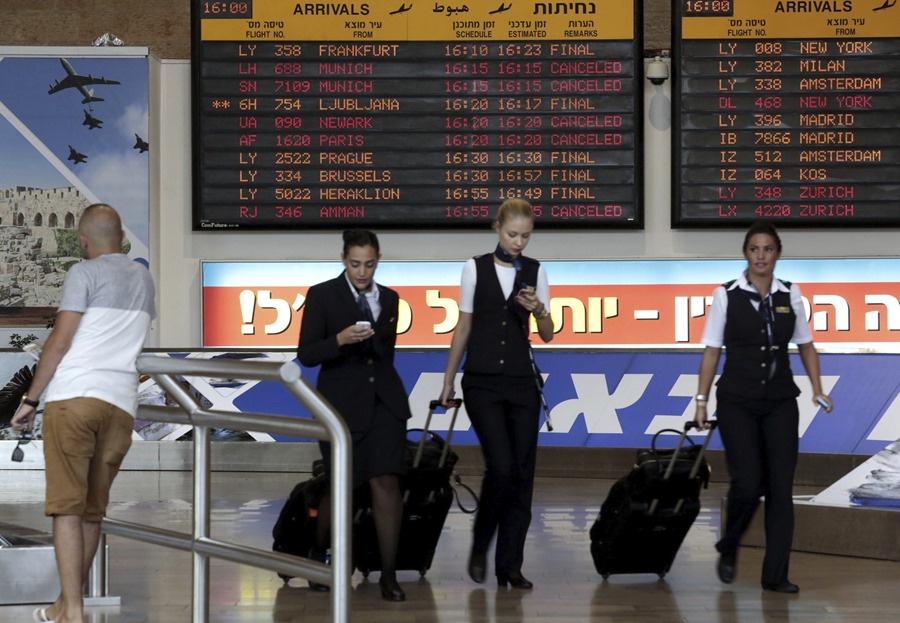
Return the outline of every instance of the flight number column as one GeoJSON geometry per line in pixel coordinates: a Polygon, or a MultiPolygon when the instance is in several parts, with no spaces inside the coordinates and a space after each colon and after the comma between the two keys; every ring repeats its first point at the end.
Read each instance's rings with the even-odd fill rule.
{"type": "Polygon", "coordinates": [[[271,202],[271,218],[292,222],[309,216],[304,213],[312,199],[308,168],[311,163],[312,137],[305,121],[314,84],[308,76],[308,69],[304,59],[304,49],[301,43],[274,44],[272,88],[275,105],[274,115],[267,122],[264,132],[274,132],[274,151],[271,155],[271,197],[267,197],[271,202]]]}
{"type": "Polygon", "coordinates": [[[785,61],[782,57],[784,45],[781,41],[744,41],[740,44],[753,50],[753,58],[746,58],[741,62],[752,63],[752,82],[754,93],[752,110],[753,136],[753,191],[754,213],[759,217],[768,218],[791,217],[792,209],[786,190],[794,181],[786,179],[786,171],[783,167],[790,149],[797,140],[796,134],[790,129],[786,119],[786,111],[793,106],[785,100],[785,61]]]}

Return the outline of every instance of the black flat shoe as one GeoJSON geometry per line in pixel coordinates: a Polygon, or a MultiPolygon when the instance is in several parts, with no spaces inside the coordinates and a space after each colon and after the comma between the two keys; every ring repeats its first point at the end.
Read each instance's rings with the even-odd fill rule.
{"type": "Polygon", "coordinates": [[[399,602],[404,602],[406,597],[405,593],[399,585],[394,574],[385,575],[383,573],[379,580],[379,585],[383,599],[388,601],[399,602]]]}
{"type": "Polygon", "coordinates": [[[730,584],[734,581],[736,573],[736,552],[729,552],[725,553],[721,553],[719,557],[716,570],[720,581],[726,584],[730,584]]]}
{"type": "Polygon", "coordinates": [[[518,571],[513,571],[515,572],[498,573],[497,576],[498,587],[506,587],[508,583],[512,588],[519,589],[533,589],[533,583],[526,578],[518,571]]]}
{"type": "Polygon", "coordinates": [[[789,581],[786,580],[777,584],[767,583],[762,583],[763,590],[768,591],[787,594],[794,594],[799,593],[799,586],[789,581]]]}
{"type": "Polygon", "coordinates": [[[486,559],[486,554],[481,553],[471,552],[468,564],[468,573],[472,580],[477,583],[484,583],[486,578],[486,568],[487,564],[486,559]]]}

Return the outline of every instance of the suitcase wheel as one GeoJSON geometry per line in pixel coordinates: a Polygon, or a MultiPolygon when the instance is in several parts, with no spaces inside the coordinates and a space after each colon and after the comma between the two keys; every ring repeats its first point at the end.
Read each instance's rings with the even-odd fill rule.
{"type": "Polygon", "coordinates": [[[427,568],[426,568],[422,567],[424,568],[419,569],[420,577],[424,577],[425,576],[427,572],[427,568]]]}
{"type": "Polygon", "coordinates": [[[606,580],[609,578],[610,574],[609,572],[605,572],[600,574],[604,580],[606,580]]]}
{"type": "Polygon", "coordinates": [[[664,579],[666,575],[666,572],[660,572],[659,574],[658,572],[658,576],[660,579],[664,579]]]}
{"type": "Polygon", "coordinates": [[[287,585],[292,577],[284,574],[279,573],[278,576],[281,578],[284,583],[284,585],[287,585]]]}

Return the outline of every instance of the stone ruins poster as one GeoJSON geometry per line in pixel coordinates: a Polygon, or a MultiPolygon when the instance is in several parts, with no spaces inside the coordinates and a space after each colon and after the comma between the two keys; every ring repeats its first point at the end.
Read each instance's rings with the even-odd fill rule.
{"type": "Polygon", "coordinates": [[[147,262],[149,241],[149,157],[151,146],[148,139],[148,59],[146,49],[120,48],[0,48],[0,326],[45,326],[59,303],[66,270],[81,258],[76,229],[79,216],[90,203],[107,202],[122,214],[127,239],[123,250],[136,261],[147,262]]]}

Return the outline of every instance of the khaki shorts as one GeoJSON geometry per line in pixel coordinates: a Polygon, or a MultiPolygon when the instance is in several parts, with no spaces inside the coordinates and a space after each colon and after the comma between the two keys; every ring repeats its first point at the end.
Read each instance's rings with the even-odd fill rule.
{"type": "Polygon", "coordinates": [[[46,403],[43,418],[43,430],[46,488],[45,516],[78,515],[89,521],[99,522],[105,516],[111,485],[132,442],[134,420],[127,412],[99,399],[91,398],[76,398],[46,403]]]}

